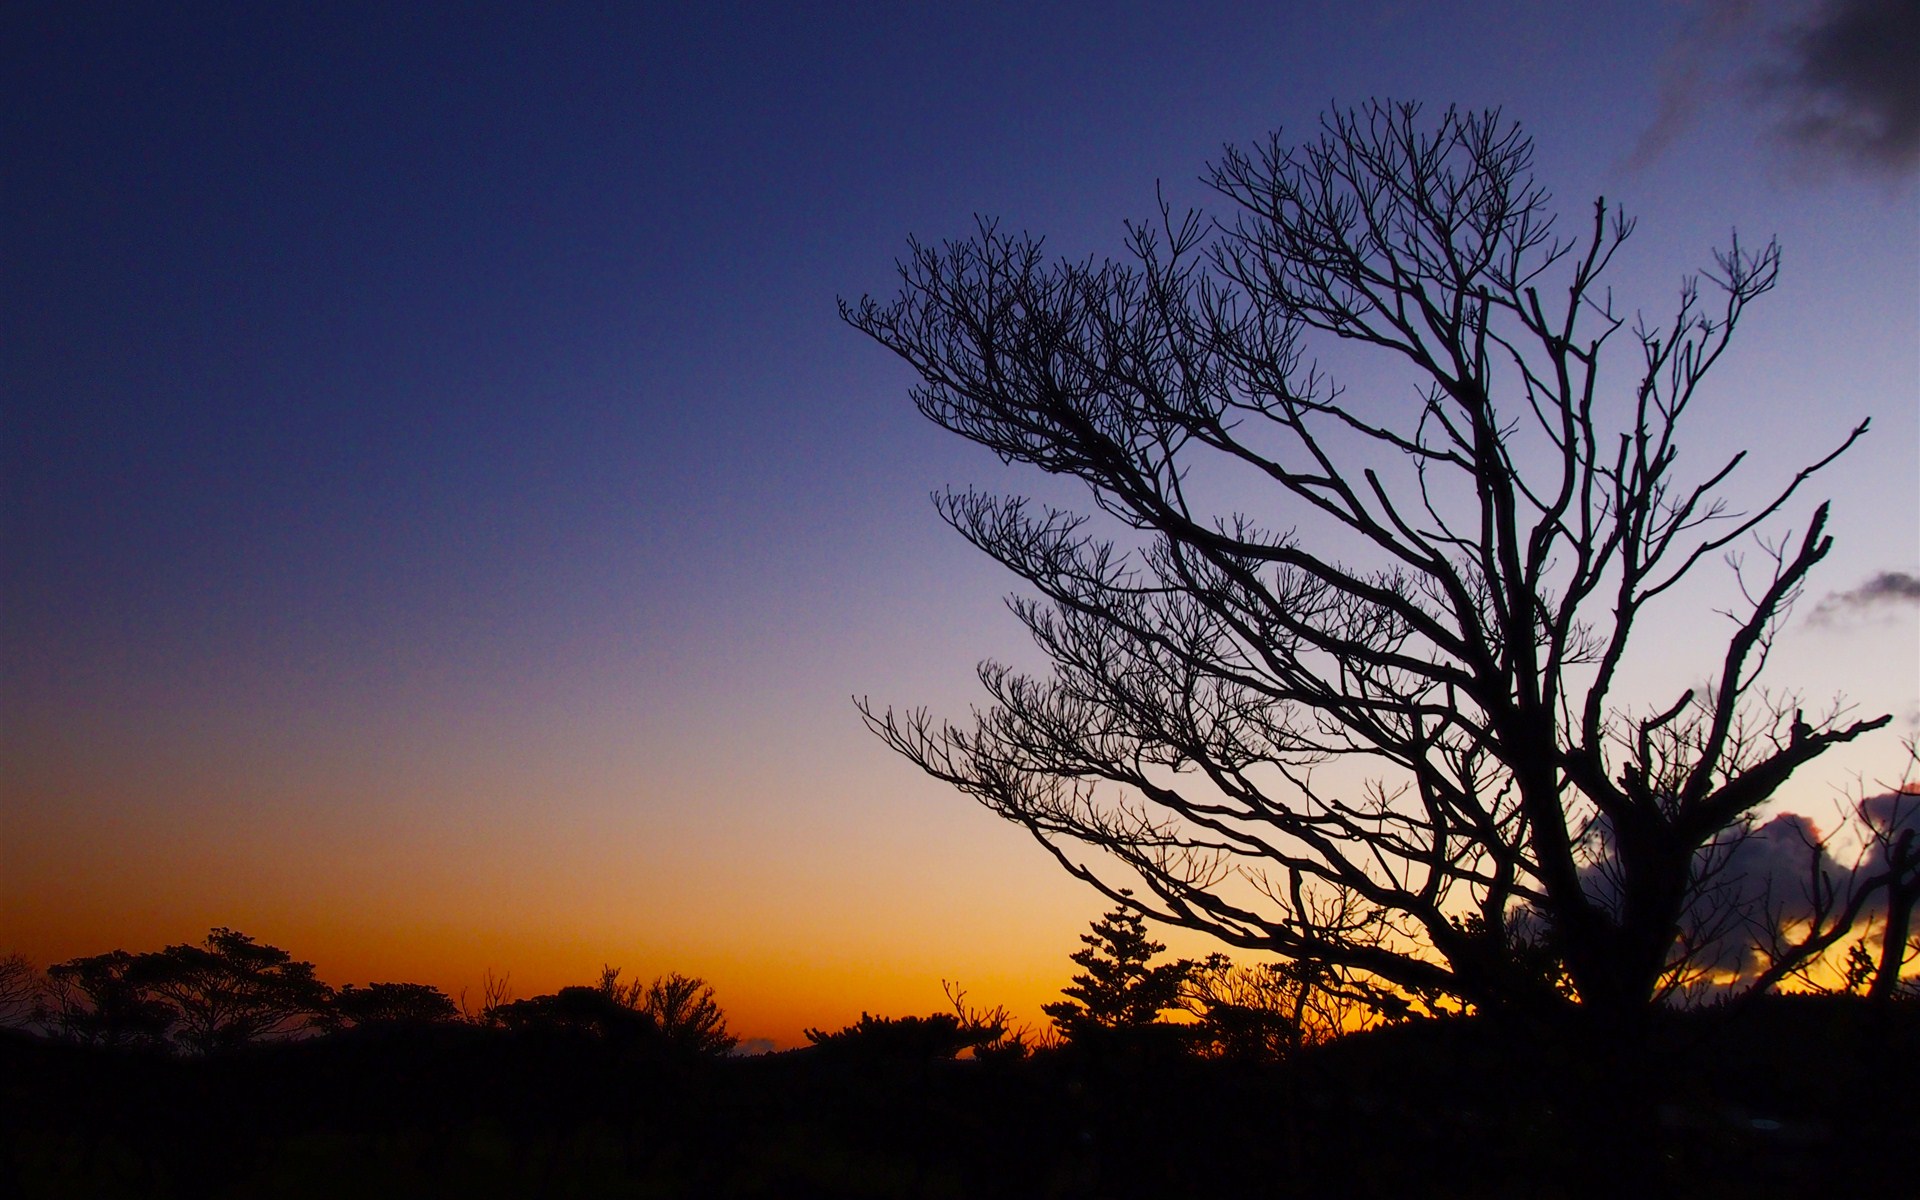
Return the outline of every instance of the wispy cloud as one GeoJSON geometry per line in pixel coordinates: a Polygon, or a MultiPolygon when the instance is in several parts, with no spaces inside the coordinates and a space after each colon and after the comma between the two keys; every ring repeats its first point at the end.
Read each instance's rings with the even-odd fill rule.
{"type": "Polygon", "coordinates": [[[1920,577],[1905,573],[1888,571],[1875,575],[1865,583],[1849,591],[1830,593],[1818,603],[1808,618],[1810,624],[1833,625],[1870,611],[1902,606],[1920,606],[1920,577]]]}
{"type": "Polygon", "coordinates": [[[1635,170],[1647,167],[1666,153],[1678,138],[1696,123],[1704,106],[1726,90],[1727,61],[1741,56],[1730,48],[1754,39],[1745,36],[1759,23],[1757,15],[1762,7],[1758,0],[1707,0],[1696,9],[1657,64],[1659,91],[1654,119],[1638,139],[1625,164],[1635,170]]]}

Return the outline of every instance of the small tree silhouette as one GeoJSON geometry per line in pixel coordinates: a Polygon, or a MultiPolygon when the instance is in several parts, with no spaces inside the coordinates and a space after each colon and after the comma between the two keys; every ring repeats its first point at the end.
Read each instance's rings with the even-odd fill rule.
{"type": "Polygon", "coordinates": [[[0,1027],[19,1025],[31,1020],[38,1006],[41,987],[38,975],[31,961],[17,951],[0,958],[0,1027]]]}
{"type": "Polygon", "coordinates": [[[702,979],[673,972],[658,977],[644,986],[638,979],[622,983],[620,967],[603,966],[598,988],[604,996],[623,1007],[647,1015],[670,1044],[699,1054],[724,1055],[739,1041],[727,1028],[724,1011],[715,1002],[713,988],[702,979]]]}
{"type": "Polygon", "coordinates": [[[267,1037],[290,1033],[325,1014],[332,991],[316,977],[313,963],[293,960],[288,952],[226,927],[217,927],[198,945],[177,944],[160,951],[137,956],[127,970],[130,978],[173,1009],[177,1019],[176,1039],[185,1049],[204,1054],[232,1048],[267,1037]]]}
{"type": "Polygon", "coordinates": [[[647,987],[644,1010],[653,1017],[662,1032],[673,1044],[704,1054],[726,1054],[739,1040],[727,1030],[724,1013],[713,999],[713,989],[701,979],[673,972],[657,978],[647,987]]]}
{"type": "Polygon", "coordinates": [[[1149,961],[1167,947],[1147,936],[1144,917],[1123,905],[1103,915],[1081,939],[1085,947],[1070,956],[1083,969],[1063,992],[1068,999],[1044,1005],[1042,1010],[1069,1041],[1082,1041],[1110,1032],[1130,1032],[1157,1024],[1161,1013],[1179,1006],[1182,987],[1195,969],[1193,961],[1183,959],[1154,966],[1149,961]]]}
{"type": "Polygon", "coordinates": [[[490,967],[484,973],[478,1007],[470,1010],[467,1005],[466,993],[463,988],[460,1004],[463,1017],[471,1023],[487,1027],[498,1027],[501,1023],[501,1012],[517,998],[511,982],[511,971],[497,976],[490,967]]]}
{"type": "Polygon", "coordinates": [[[650,1016],[620,1003],[598,987],[567,986],[554,993],[508,1002],[488,1010],[489,1022],[511,1031],[541,1037],[590,1038],[625,1047],[656,1041],[656,1029],[650,1016]]]}
{"type": "Polygon", "coordinates": [[[454,1001],[438,988],[427,984],[379,982],[360,987],[347,984],[335,994],[325,1020],[333,1028],[432,1024],[457,1020],[461,1014],[454,1001]]]}
{"type": "Polygon", "coordinates": [[[77,958],[50,966],[47,971],[46,1020],[55,1033],[66,1040],[112,1047],[164,1045],[169,1032],[180,1019],[175,1007],[151,994],[139,968],[141,958],[123,949],[77,958]]]}
{"type": "Polygon", "coordinates": [[[1299,960],[1242,965],[1217,952],[1195,966],[1182,989],[1183,1006],[1198,1018],[1194,1031],[1195,1048],[1205,1056],[1254,1061],[1282,1061],[1300,1049],[1379,1023],[1386,1016],[1376,1006],[1377,997],[1343,987],[1337,973],[1323,964],[1299,960]]]}

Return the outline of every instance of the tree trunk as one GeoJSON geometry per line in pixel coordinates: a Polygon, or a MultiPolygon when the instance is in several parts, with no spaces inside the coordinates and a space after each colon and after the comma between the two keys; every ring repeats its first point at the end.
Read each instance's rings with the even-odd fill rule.
{"type": "Polygon", "coordinates": [[[1880,1003],[1889,1003],[1898,988],[1900,972],[1904,962],[1913,907],[1920,898],[1920,888],[1908,887],[1889,888],[1887,923],[1884,933],[1880,961],[1868,993],[1868,999],[1880,1003]]]}

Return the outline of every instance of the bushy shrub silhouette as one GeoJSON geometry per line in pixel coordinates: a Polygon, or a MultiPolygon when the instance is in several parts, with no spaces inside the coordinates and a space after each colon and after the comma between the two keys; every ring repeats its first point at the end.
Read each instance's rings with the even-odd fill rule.
{"type": "Polygon", "coordinates": [[[66,1040],[109,1047],[166,1045],[168,1032],[178,1023],[178,1014],[171,1005],[151,994],[138,970],[138,956],[122,949],[81,957],[50,966],[47,971],[47,1023],[55,1033],[66,1040]]]}
{"type": "Polygon", "coordinates": [[[715,1000],[713,988],[703,979],[672,972],[659,976],[646,985],[637,980],[621,982],[621,968],[604,965],[598,989],[619,1005],[650,1017],[663,1039],[672,1046],[695,1054],[720,1055],[731,1051],[739,1040],[727,1028],[725,1014],[715,1000]]]}
{"type": "Polygon", "coordinates": [[[646,1043],[659,1044],[662,1040],[653,1018],[622,1004],[596,986],[568,986],[554,993],[508,1002],[487,1011],[490,1021],[511,1032],[542,1037],[592,1038],[624,1046],[646,1043]]]}
{"type": "Polygon", "coordinates": [[[415,983],[375,982],[360,988],[349,983],[335,993],[324,1020],[329,1029],[425,1025],[459,1020],[461,1013],[453,1000],[437,987],[415,983]]]}
{"type": "Polygon", "coordinates": [[[946,1013],[898,1018],[875,1017],[863,1012],[858,1022],[832,1033],[810,1028],[804,1031],[808,1041],[832,1058],[857,1061],[933,1061],[954,1059],[962,1050],[996,1042],[1004,1030],[970,1025],[954,1014],[946,1013]]]}

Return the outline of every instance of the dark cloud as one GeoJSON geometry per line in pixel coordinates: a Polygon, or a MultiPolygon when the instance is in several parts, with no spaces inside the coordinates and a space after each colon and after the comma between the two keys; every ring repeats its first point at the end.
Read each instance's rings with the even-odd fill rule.
{"type": "MultiPolygon", "coordinates": [[[[1763,928],[1804,920],[1848,888],[1854,872],[1834,859],[1818,827],[1806,816],[1786,813],[1751,828],[1732,830],[1697,855],[1693,891],[1681,920],[1681,938],[1693,969],[1723,973],[1721,978],[1703,982],[1720,987],[1738,978],[1748,978],[1763,965],[1758,936],[1763,928]]],[[[1597,859],[1581,871],[1583,888],[1589,898],[1618,917],[1619,901],[1618,869],[1609,840],[1601,829],[1597,859]]],[[[1527,912],[1519,928],[1536,935],[1545,924],[1527,912]]]]}
{"type": "Polygon", "coordinates": [[[1778,815],[1735,842],[1719,869],[1738,903],[1752,911],[1756,906],[1773,908],[1784,920],[1803,920],[1811,916],[1819,899],[1815,890],[1847,875],[1828,852],[1818,829],[1808,817],[1790,813],[1778,815]]]}
{"type": "Polygon", "coordinates": [[[1780,109],[1780,132],[1791,142],[1864,167],[1901,172],[1920,165],[1920,0],[1825,0],[1781,33],[1779,59],[1760,68],[1755,83],[1780,109]]]}
{"type": "Polygon", "coordinates": [[[1702,0],[1692,8],[1658,66],[1659,92],[1655,116],[1638,140],[1625,165],[1640,169],[1662,156],[1711,106],[1728,105],[1759,113],[1777,142],[1801,154],[1876,173],[1904,174],[1920,164],[1920,18],[1920,0],[1702,0]]]}
{"type": "Polygon", "coordinates": [[[1870,840],[1860,868],[1870,875],[1886,869],[1889,854],[1901,834],[1911,832],[1915,838],[1920,838],[1920,791],[1904,788],[1898,791],[1865,798],[1860,803],[1860,815],[1870,834],[1870,840]]]}
{"type": "Polygon", "coordinates": [[[1871,610],[1903,605],[1920,605],[1920,577],[1902,572],[1881,572],[1860,586],[1845,592],[1830,593],[1820,601],[1808,618],[1810,623],[1820,625],[1836,624],[1851,616],[1871,610]]]}
{"type": "MultiPolygon", "coordinates": [[[[1846,828],[1831,839],[1807,816],[1785,812],[1757,825],[1732,829],[1696,854],[1691,893],[1679,923],[1680,941],[1692,972],[1702,972],[1685,989],[1696,1000],[1751,981],[1766,965],[1770,931],[1796,936],[1792,926],[1822,915],[1826,920],[1887,867],[1889,854],[1904,831],[1920,836],[1920,783],[1905,783],[1894,791],[1861,799],[1846,828]],[[1831,851],[1835,842],[1855,848],[1838,860],[1831,851]]],[[[1619,866],[1603,821],[1590,830],[1592,860],[1580,870],[1582,885],[1587,897],[1618,919],[1620,905],[1619,866]]],[[[1534,909],[1519,905],[1508,916],[1513,932],[1534,939],[1550,936],[1550,923],[1534,909]]],[[[1878,889],[1862,910],[1868,921],[1885,916],[1886,893],[1878,889]]]]}
{"type": "MultiPolygon", "coordinates": [[[[1690,909],[1682,918],[1682,929],[1696,965],[1746,979],[1765,965],[1760,936],[1764,928],[1808,920],[1824,909],[1827,915],[1887,867],[1887,855],[1903,830],[1920,833],[1920,792],[1904,789],[1860,801],[1856,831],[1864,835],[1865,846],[1845,864],[1833,858],[1827,841],[1809,817],[1785,813],[1702,854],[1699,863],[1699,887],[1690,909]]],[[[1885,892],[1878,891],[1864,909],[1867,917],[1885,913],[1885,892]]]]}
{"type": "Polygon", "coordinates": [[[1832,858],[1816,826],[1799,814],[1783,814],[1702,854],[1697,867],[1698,889],[1682,921],[1683,938],[1692,949],[1695,965],[1745,976],[1763,965],[1757,937],[1763,928],[1809,919],[1837,891],[1844,891],[1850,874],[1832,858]]]}

